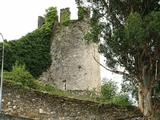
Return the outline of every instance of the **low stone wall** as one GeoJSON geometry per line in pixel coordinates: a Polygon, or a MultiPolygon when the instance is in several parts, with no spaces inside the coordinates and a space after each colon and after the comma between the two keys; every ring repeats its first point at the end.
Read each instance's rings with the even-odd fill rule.
{"type": "Polygon", "coordinates": [[[2,114],[0,114],[0,120],[31,120],[33,119],[29,119],[15,116],[8,115],[2,114]]]}
{"type": "Polygon", "coordinates": [[[97,103],[85,100],[81,100],[72,98],[63,97],[46,93],[44,93],[32,90],[25,90],[20,87],[21,86],[15,85],[10,84],[12,83],[7,83],[5,82],[3,86],[3,100],[2,105],[3,109],[3,113],[21,117],[32,118],[38,120],[118,120],[133,116],[139,116],[141,115],[138,109],[137,108],[133,109],[131,109],[121,108],[112,104],[108,105],[101,105],[97,103]]]}

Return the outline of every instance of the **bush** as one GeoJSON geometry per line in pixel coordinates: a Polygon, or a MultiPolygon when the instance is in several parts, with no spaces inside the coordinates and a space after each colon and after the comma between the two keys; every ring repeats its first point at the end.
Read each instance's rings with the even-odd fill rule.
{"type": "Polygon", "coordinates": [[[101,91],[102,93],[101,97],[97,98],[97,101],[104,104],[113,103],[120,106],[124,107],[128,107],[132,105],[131,99],[130,101],[128,94],[127,96],[127,94],[121,94],[117,92],[118,88],[116,84],[117,83],[111,80],[108,80],[104,78],[102,81],[101,91]]]}
{"type": "Polygon", "coordinates": [[[80,7],[78,9],[78,20],[82,20],[87,13],[88,12],[87,9],[88,8],[80,7]]]}
{"type": "Polygon", "coordinates": [[[12,66],[12,71],[10,72],[5,72],[4,77],[4,79],[6,79],[19,84],[25,86],[23,87],[27,87],[35,89],[37,87],[38,83],[30,73],[25,69],[25,65],[19,65],[17,61],[13,67],[12,66]]]}
{"type": "Polygon", "coordinates": [[[119,94],[119,95],[114,96],[112,100],[113,103],[119,105],[123,107],[127,107],[132,106],[132,104],[131,100],[130,100],[128,95],[123,94],[119,94]]]}
{"type": "Polygon", "coordinates": [[[115,82],[110,80],[109,81],[105,81],[101,87],[102,96],[105,98],[110,100],[111,98],[112,100],[112,96],[113,98],[116,94],[118,88],[115,82]]]}

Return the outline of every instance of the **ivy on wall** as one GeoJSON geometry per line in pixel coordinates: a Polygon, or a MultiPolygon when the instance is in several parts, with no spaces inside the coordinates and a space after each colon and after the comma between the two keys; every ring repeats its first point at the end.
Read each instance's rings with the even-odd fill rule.
{"type": "Polygon", "coordinates": [[[61,11],[60,21],[61,23],[62,24],[66,26],[68,26],[70,23],[70,12],[68,8],[64,9],[61,11]]]}
{"type": "MultiPolygon", "coordinates": [[[[52,32],[52,28],[55,21],[58,21],[57,7],[50,7],[44,11],[46,12],[44,16],[45,18],[45,24],[39,29],[37,29],[29,33],[17,40],[7,41],[5,41],[5,49],[4,70],[6,71],[10,71],[12,70],[12,66],[14,66],[16,61],[21,64],[23,65],[25,64],[27,70],[36,78],[38,78],[42,73],[44,71],[50,66],[52,61],[50,51],[50,40],[52,32]]],[[[71,23],[73,23],[77,21],[77,20],[70,20],[70,11],[66,9],[64,9],[61,14],[61,21],[62,25],[66,25],[67,26],[71,23]]],[[[88,12],[86,8],[83,8],[79,7],[78,10],[78,20],[81,20],[84,18],[84,17],[88,12]]]]}
{"type": "Polygon", "coordinates": [[[85,16],[86,15],[90,12],[86,9],[88,8],[82,7],[78,7],[78,20],[70,20],[70,12],[68,8],[62,10],[61,13],[61,14],[60,18],[61,16],[60,21],[61,25],[68,26],[73,23],[78,22],[76,21],[83,20],[85,16]]]}
{"type": "Polygon", "coordinates": [[[78,20],[80,20],[84,19],[84,17],[88,12],[87,8],[83,7],[78,7],[78,20]]]}
{"type": "Polygon", "coordinates": [[[100,16],[97,16],[97,12],[99,11],[95,10],[93,12],[92,18],[90,20],[90,28],[91,26],[90,32],[86,33],[84,37],[84,39],[85,39],[87,43],[92,42],[90,41],[97,43],[99,42],[99,37],[98,36],[101,32],[101,27],[103,27],[99,24],[98,23],[98,17],[100,16]]]}
{"type": "Polygon", "coordinates": [[[39,29],[34,30],[33,32],[29,33],[17,40],[8,41],[5,41],[5,53],[4,66],[4,70],[9,71],[13,70],[12,69],[13,64],[14,65],[17,60],[19,64],[24,64],[26,65],[26,69],[36,78],[38,78],[42,73],[44,71],[50,66],[52,61],[50,51],[50,40],[52,32],[52,27],[55,21],[58,19],[57,10],[55,7],[48,7],[50,8],[46,9],[45,20],[45,24],[39,29]]]}

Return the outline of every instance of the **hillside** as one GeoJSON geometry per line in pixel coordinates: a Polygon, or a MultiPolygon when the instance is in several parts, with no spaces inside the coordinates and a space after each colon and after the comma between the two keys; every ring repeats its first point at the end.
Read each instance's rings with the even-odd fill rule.
{"type": "Polygon", "coordinates": [[[131,109],[123,108],[113,104],[109,104],[107,105],[101,104],[87,100],[82,100],[74,98],[67,97],[50,94],[43,92],[36,91],[32,89],[25,89],[21,86],[13,84],[14,83],[4,82],[3,97],[3,108],[2,112],[6,114],[16,115],[17,116],[29,118],[33,118],[37,120],[89,120],[96,120],[94,119],[101,120],[118,120],[127,118],[131,118],[130,119],[134,116],[142,116],[137,108],[129,108],[131,109]]]}

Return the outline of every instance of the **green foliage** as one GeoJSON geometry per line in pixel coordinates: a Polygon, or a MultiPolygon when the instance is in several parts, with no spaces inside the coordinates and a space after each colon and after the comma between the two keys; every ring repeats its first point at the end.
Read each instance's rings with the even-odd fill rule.
{"type": "Polygon", "coordinates": [[[17,40],[13,40],[8,42],[5,42],[5,56],[4,63],[4,70],[9,71],[13,70],[12,69],[13,64],[14,65],[17,60],[20,65],[26,64],[26,70],[27,70],[36,78],[38,78],[42,73],[44,71],[50,66],[52,61],[50,51],[50,40],[52,32],[52,28],[55,21],[58,19],[57,12],[56,8],[52,7],[50,7],[46,10],[45,19],[45,24],[39,29],[37,29],[32,32],[27,34],[21,38],[17,40]]]}
{"type": "Polygon", "coordinates": [[[96,92],[95,90],[90,91],[88,90],[86,91],[81,95],[79,95],[76,97],[84,100],[94,101],[97,102],[97,100],[99,97],[96,92]]]}
{"type": "Polygon", "coordinates": [[[78,20],[82,20],[84,17],[88,12],[87,8],[82,7],[78,7],[78,20]]]}
{"type": "Polygon", "coordinates": [[[84,39],[85,39],[87,44],[89,44],[89,43],[92,39],[92,34],[89,32],[84,35],[84,39]]]}
{"type": "Polygon", "coordinates": [[[78,65],[78,69],[81,69],[83,67],[80,65],[78,65]]]}
{"type": "Polygon", "coordinates": [[[47,85],[43,86],[39,84],[29,72],[25,69],[25,65],[22,65],[17,62],[16,62],[14,66],[12,67],[12,71],[10,72],[4,72],[4,79],[7,81],[9,81],[15,84],[21,85],[24,88],[31,88],[36,90],[45,92],[62,96],[72,97],[81,99],[86,100],[93,101],[105,104],[112,103],[125,107],[131,106],[132,104],[128,97],[129,96],[116,94],[117,92],[117,87],[113,81],[111,81],[105,82],[105,83],[102,87],[102,96],[100,97],[94,92],[96,91],[86,91],[84,95],[80,96],[77,96],[68,92],[65,92],[56,88],[52,87],[51,85],[47,85]]]}
{"type": "Polygon", "coordinates": [[[71,22],[70,20],[67,20],[63,22],[62,25],[67,26],[69,26],[71,22]]]}
{"type": "Polygon", "coordinates": [[[91,26],[90,32],[86,33],[84,37],[84,39],[85,39],[88,44],[90,41],[98,43],[99,41],[99,35],[101,32],[101,25],[97,22],[99,22],[98,17],[96,13],[99,11],[95,10],[93,12],[92,18],[90,20],[90,28],[91,26]]]}
{"type": "Polygon", "coordinates": [[[18,64],[18,63],[17,61],[13,67],[12,66],[12,71],[10,72],[4,72],[4,79],[12,81],[15,83],[19,84],[25,87],[33,88],[34,89],[36,88],[38,84],[37,82],[31,74],[25,69],[25,65],[18,64]]]}
{"type": "Polygon", "coordinates": [[[123,107],[128,107],[132,106],[132,100],[131,102],[128,96],[128,95],[123,94],[119,94],[119,95],[114,96],[112,100],[113,103],[123,107]]]}
{"type": "Polygon", "coordinates": [[[68,9],[63,9],[65,10],[61,11],[61,14],[60,18],[61,16],[60,20],[62,21],[60,21],[62,25],[68,26],[71,22],[70,19],[70,11],[69,13],[68,9]]]}
{"type": "Polygon", "coordinates": [[[121,85],[122,89],[121,92],[124,94],[130,94],[132,97],[133,98],[137,101],[138,101],[138,90],[137,92],[138,88],[138,82],[137,81],[133,81],[131,80],[131,76],[123,76],[123,80],[122,78],[123,81],[121,85]]]}
{"type": "MultiPolygon", "coordinates": [[[[90,33],[86,34],[85,38],[89,41],[89,40],[93,40],[95,42],[100,42],[99,48],[99,52],[101,52],[107,58],[106,62],[109,68],[110,67],[116,70],[116,66],[119,65],[125,68],[126,71],[135,76],[139,75],[140,64],[152,64],[148,62],[150,58],[154,60],[152,63],[155,63],[155,59],[153,55],[155,53],[156,55],[159,50],[158,44],[160,44],[158,40],[160,37],[159,18],[160,20],[159,9],[159,0],[151,1],[134,1],[131,3],[128,1],[110,1],[109,4],[105,1],[97,1],[93,1],[90,5],[93,10],[93,16],[91,20],[91,28],[90,33]],[[99,39],[99,35],[104,39],[103,44],[99,39]],[[141,63],[135,64],[134,60],[135,62],[141,61],[141,63]],[[144,55],[141,54],[145,51],[144,55]],[[137,56],[143,56],[140,58],[137,56]],[[154,47],[154,51],[152,50],[154,47]],[[147,54],[150,53],[151,55],[147,54]]],[[[82,5],[82,0],[77,0],[77,4],[82,5]]],[[[157,60],[160,58],[156,58],[157,60]]]]}
{"type": "Polygon", "coordinates": [[[126,25],[124,29],[125,39],[124,39],[125,41],[123,42],[128,42],[125,44],[129,45],[130,44],[129,48],[130,46],[131,48],[133,44],[137,44],[138,45],[142,43],[145,39],[143,26],[143,22],[141,18],[140,14],[136,13],[130,13],[130,14],[127,19],[126,21],[126,25]]]}
{"type": "Polygon", "coordinates": [[[55,7],[50,7],[44,11],[47,13],[43,16],[45,16],[45,21],[46,23],[50,23],[52,26],[54,24],[55,20],[58,20],[57,8],[55,7]]]}
{"type": "Polygon", "coordinates": [[[52,28],[55,21],[58,21],[58,17],[57,8],[55,7],[50,7],[44,11],[46,11],[46,14],[44,15],[45,17],[45,23],[42,28],[42,32],[41,30],[42,34],[43,34],[47,37],[49,38],[47,39],[50,39],[52,31],[52,28]]]}
{"type": "MultiPolygon", "coordinates": [[[[159,12],[160,8],[159,1],[157,0],[152,1],[148,0],[143,1],[132,1],[132,2],[125,0],[115,0],[105,1],[95,0],[88,4],[93,10],[96,15],[92,14],[94,19],[91,22],[91,28],[90,33],[86,34],[85,39],[89,40],[93,40],[95,42],[99,42],[99,52],[103,54],[106,59],[106,65],[111,69],[116,70],[118,65],[124,68],[124,74],[127,73],[130,78],[129,80],[135,80],[140,83],[142,83],[141,81],[152,83],[153,84],[143,84],[149,86],[144,86],[152,89],[152,87],[154,84],[156,71],[160,71],[160,67],[157,68],[157,66],[160,66],[159,59],[160,59],[160,55],[158,51],[160,51],[160,41],[159,43],[160,35],[160,16],[159,12]],[[147,69],[145,74],[142,70],[145,66],[147,69]],[[103,41],[98,40],[100,35],[103,41]],[[100,28],[96,26],[101,24],[100,28]],[[143,78],[151,78],[148,80],[143,78]]],[[[75,0],[79,6],[83,6],[84,0],[75,0]]]]}
{"type": "Polygon", "coordinates": [[[116,94],[118,87],[117,87],[115,82],[110,80],[108,81],[109,80],[105,81],[101,87],[102,96],[106,99],[111,100],[116,94]]]}
{"type": "Polygon", "coordinates": [[[151,96],[155,99],[158,99],[159,101],[160,95],[160,74],[158,74],[157,79],[154,85],[153,86],[153,96],[151,96]]]}
{"type": "Polygon", "coordinates": [[[102,83],[101,90],[102,94],[101,96],[96,98],[99,102],[104,104],[104,103],[106,104],[113,103],[120,106],[125,107],[133,106],[132,105],[132,101],[130,100],[128,95],[119,93],[117,92],[118,88],[118,87],[114,81],[110,80],[108,80],[104,78],[103,81],[103,85],[102,83]]]}
{"type": "Polygon", "coordinates": [[[38,88],[37,86],[38,89],[37,90],[45,92],[52,94],[55,94],[61,96],[67,96],[70,97],[68,96],[73,96],[71,93],[67,92],[65,92],[56,88],[52,87],[54,86],[48,85],[43,86],[39,84],[38,88]]]}
{"type": "MultiPolygon", "coordinates": [[[[153,87],[158,88],[158,81],[157,76],[159,76],[160,67],[160,46],[160,13],[159,15],[160,8],[160,4],[159,0],[143,0],[139,1],[117,0],[108,0],[110,1],[102,0],[95,0],[87,4],[94,10],[98,11],[96,14],[99,25],[101,21],[105,21],[100,28],[101,32],[99,32],[102,39],[102,41],[100,41],[97,35],[94,42],[99,42],[99,52],[103,54],[106,59],[106,65],[111,69],[117,73],[119,67],[124,68],[123,74],[128,77],[130,81],[136,81],[137,87],[141,87],[141,94],[137,94],[145,99],[139,99],[140,107],[141,111],[143,112],[144,116],[152,119],[154,113],[153,109],[148,108],[152,108],[156,109],[152,105],[152,99],[156,96],[152,95],[156,93],[159,90],[153,89],[153,87]],[[145,93],[148,91],[152,91],[151,94],[145,93]],[[148,104],[144,103],[148,100],[148,104]],[[152,114],[146,114],[150,112],[152,114]],[[149,97],[145,97],[149,95],[149,97]]],[[[95,28],[91,26],[91,32],[90,36],[87,34],[87,38],[91,37],[95,34],[92,30],[95,28]]],[[[85,0],[76,0],[78,5],[82,5],[85,0]]],[[[115,102],[120,99],[116,98],[112,100],[115,102]]],[[[94,27],[96,28],[97,23],[94,27]]]]}

